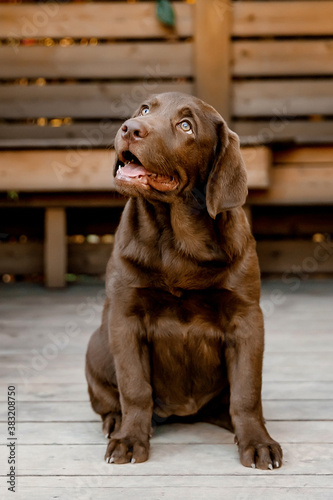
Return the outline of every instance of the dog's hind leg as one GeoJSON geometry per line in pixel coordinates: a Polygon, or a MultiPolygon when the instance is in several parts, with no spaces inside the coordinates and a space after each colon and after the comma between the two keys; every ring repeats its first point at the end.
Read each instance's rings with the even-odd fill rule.
{"type": "Polygon", "coordinates": [[[120,428],[121,420],[121,413],[119,399],[116,394],[117,392],[111,386],[107,387],[95,381],[93,385],[96,392],[96,385],[98,388],[98,397],[95,393],[91,386],[88,383],[88,390],[92,407],[96,413],[100,414],[102,419],[102,427],[103,433],[106,438],[110,438],[111,433],[118,430],[120,428]]]}
{"type": "Polygon", "coordinates": [[[98,329],[93,335],[89,344],[86,359],[86,377],[88,384],[88,390],[92,407],[95,412],[100,414],[103,422],[102,427],[104,435],[109,439],[111,432],[119,430],[121,422],[121,410],[119,398],[119,393],[116,385],[115,374],[109,353],[107,360],[105,358],[107,350],[101,341],[102,337],[98,329]]]}

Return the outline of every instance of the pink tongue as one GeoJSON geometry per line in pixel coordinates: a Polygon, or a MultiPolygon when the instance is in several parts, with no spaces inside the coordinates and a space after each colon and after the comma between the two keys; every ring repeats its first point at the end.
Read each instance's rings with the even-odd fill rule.
{"type": "Polygon", "coordinates": [[[149,175],[151,173],[142,166],[131,166],[134,164],[126,164],[122,167],[121,172],[128,177],[135,177],[149,175]]]}

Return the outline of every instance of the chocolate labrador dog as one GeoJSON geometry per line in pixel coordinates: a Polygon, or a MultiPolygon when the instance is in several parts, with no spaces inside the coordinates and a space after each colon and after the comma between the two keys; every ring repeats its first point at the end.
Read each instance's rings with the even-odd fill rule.
{"type": "Polygon", "coordinates": [[[197,98],[177,93],[166,93],[150,97],[122,126],[115,139],[116,159],[113,172],[117,189],[128,197],[115,238],[114,249],[107,266],[106,289],[107,296],[101,326],[91,337],[86,358],[86,374],[92,407],[102,418],[104,432],[109,439],[105,459],[110,463],[145,462],[148,458],[153,416],[160,421],[176,416],[187,421],[206,421],[228,428],[235,433],[241,462],[244,466],[271,469],[281,467],[282,450],[266,431],[262,412],[261,393],[264,340],[263,316],[259,305],[260,289],[260,276],[254,240],[242,206],[247,196],[247,179],[238,139],[215,109],[197,98]]]}

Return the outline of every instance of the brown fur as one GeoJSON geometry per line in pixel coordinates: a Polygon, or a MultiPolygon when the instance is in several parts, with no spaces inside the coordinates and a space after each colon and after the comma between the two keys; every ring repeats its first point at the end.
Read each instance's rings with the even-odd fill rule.
{"type": "Polygon", "coordinates": [[[156,420],[162,421],[179,417],[190,421],[201,420],[211,422],[235,431],[242,465],[264,469],[280,467],[282,462],[282,449],[267,433],[262,414],[261,393],[264,334],[262,313],[259,305],[260,277],[255,245],[242,205],[247,195],[246,174],[240,151],[238,137],[230,131],[221,116],[210,106],[196,98],[181,94],[169,93],[154,96],[119,130],[115,142],[117,156],[114,173],[118,190],[130,197],[125,207],[115,239],[114,250],[107,267],[106,291],[107,295],[101,326],[92,336],[87,352],[86,373],[92,406],[102,417],[104,433],[110,438],[105,457],[109,463],[144,462],[148,457],[153,411],[156,420]],[[143,175],[131,175],[143,168],[143,175]],[[129,150],[136,158],[129,157],[129,150]]]}

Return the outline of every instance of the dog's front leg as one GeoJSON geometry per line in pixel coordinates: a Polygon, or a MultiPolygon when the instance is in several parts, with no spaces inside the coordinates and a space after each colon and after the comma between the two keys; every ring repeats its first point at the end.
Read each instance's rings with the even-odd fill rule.
{"type": "Polygon", "coordinates": [[[153,407],[152,392],[150,381],[150,374],[149,349],[142,337],[139,326],[136,321],[123,318],[117,327],[114,321],[110,330],[110,344],[114,361],[122,415],[122,420],[120,429],[112,434],[106,451],[105,460],[109,463],[121,464],[131,462],[143,462],[148,459],[149,451],[149,440],[151,433],[151,423],[153,407]]]}
{"type": "Polygon", "coordinates": [[[235,318],[233,331],[229,332],[226,336],[225,354],[230,385],[230,414],[234,428],[241,462],[244,466],[265,469],[271,469],[280,467],[282,463],[282,451],[280,445],[270,437],[265,426],[262,411],[261,395],[262,375],[262,367],[264,344],[264,332],[262,314],[259,307],[255,307],[242,317],[235,318]]]}

